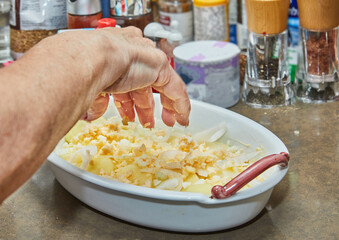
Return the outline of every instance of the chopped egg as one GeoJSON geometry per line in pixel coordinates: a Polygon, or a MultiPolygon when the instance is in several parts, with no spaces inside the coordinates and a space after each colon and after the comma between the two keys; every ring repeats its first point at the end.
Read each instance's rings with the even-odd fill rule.
{"type": "MultiPolygon", "coordinates": [[[[243,153],[242,149],[227,143],[204,141],[186,133],[182,129],[165,127],[152,129],[144,128],[139,124],[123,121],[116,116],[107,120],[102,118],[90,123],[80,120],[65,137],[65,143],[56,149],[56,153],[65,160],[78,167],[90,172],[106,178],[140,186],[167,190],[197,192],[210,195],[211,188],[215,185],[223,185],[232,179],[261,156],[263,149],[258,147],[253,153],[243,153]]],[[[247,188],[263,181],[263,177],[259,177],[246,186],[247,188]]]]}

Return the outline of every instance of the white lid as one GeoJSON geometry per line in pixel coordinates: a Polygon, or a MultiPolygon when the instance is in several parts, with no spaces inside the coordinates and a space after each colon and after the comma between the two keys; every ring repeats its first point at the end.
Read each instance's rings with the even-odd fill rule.
{"type": "Polygon", "coordinates": [[[158,32],[163,31],[164,31],[163,27],[160,23],[154,22],[150,22],[152,23],[147,24],[145,28],[144,29],[144,35],[147,37],[158,37],[157,34],[158,32]]]}
{"type": "Polygon", "coordinates": [[[240,50],[237,45],[229,42],[219,41],[196,41],[192,42],[189,42],[179,46],[174,49],[173,53],[175,58],[183,61],[198,62],[206,63],[211,62],[217,62],[226,60],[231,58],[239,54],[240,50]]]}

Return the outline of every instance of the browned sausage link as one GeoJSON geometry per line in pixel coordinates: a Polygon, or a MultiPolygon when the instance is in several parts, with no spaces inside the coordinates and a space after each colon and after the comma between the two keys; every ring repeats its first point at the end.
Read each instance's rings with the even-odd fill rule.
{"type": "Polygon", "coordinates": [[[214,186],[211,191],[212,193],[212,198],[216,198],[221,199],[230,197],[256,177],[269,168],[277,164],[280,164],[280,166],[285,167],[288,165],[289,157],[289,153],[283,152],[279,154],[274,154],[264,157],[253,164],[234,178],[224,186],[218,185],[214,186]]]}

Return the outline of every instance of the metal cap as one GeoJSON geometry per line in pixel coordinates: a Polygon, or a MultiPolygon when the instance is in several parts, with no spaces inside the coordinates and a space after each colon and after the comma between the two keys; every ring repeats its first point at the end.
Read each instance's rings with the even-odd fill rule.
{"type": "Polygon", "coordinates": [[[101,5],[101,1],[99,0],[67,0],[67,11],[69,14],[78,15],[90,15],[98,13],[102,11],[101,5]]]}

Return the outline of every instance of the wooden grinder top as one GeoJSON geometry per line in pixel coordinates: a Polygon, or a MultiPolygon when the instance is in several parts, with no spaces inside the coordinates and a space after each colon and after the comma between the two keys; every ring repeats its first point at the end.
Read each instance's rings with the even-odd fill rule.
{"type": "Polygon", "coordinates": [[[329,30],[334,28],[339,25],[339,0],[298,0],[298,6],[300,22],[300,25],[304,28],[312,30],[329,30]]]}
{"type": "Polygon", "coordinates": [[[288,0],[246,0],[246,6],[248,21],[248,29],[252,32],[259,34],[277,34],[282,32],[287,29],[287,24],[288,12],[290,1],[288,0]]]}

